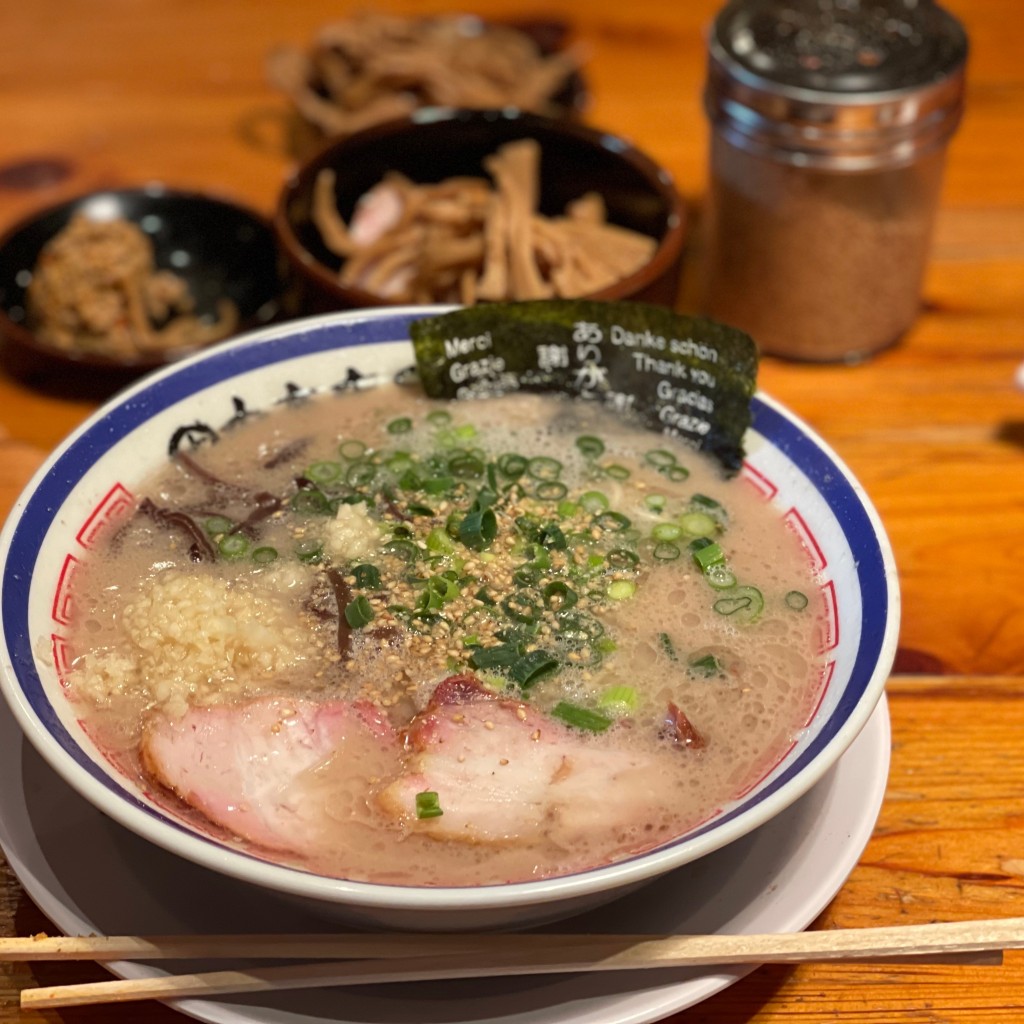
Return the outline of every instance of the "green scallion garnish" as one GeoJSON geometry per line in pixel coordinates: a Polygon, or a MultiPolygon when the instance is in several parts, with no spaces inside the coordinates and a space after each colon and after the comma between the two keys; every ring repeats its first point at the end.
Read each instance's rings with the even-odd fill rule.
{"type": "Polygon", "coordinates": [[[751,586],[738,586],[726,595],[719,598],[713,605],[713,610],[717,613],[744,623],[751,623],[757,620],[763,610],[764,604],[763,596],[760,590],[751,586]]]}
{"type": "Polygon", "coordinates": [[[277,549],[271,546],[261,546],[254,549],[251,556],[253,561],[258,564],[267,564],[275,561],[278,557],[278,553],[277,549]]]}
{"type": "Polygon", "coordinates": [[[344,611],[345,618],[351,628],[361,628],[374,620],[374,613],[369,601],[364,595],[360,595],[345,606],[344,611]]]}
{"type": "Polygon", "coordinates": [[[418,819],[427,819],[442,816],[443,812],[439,802],[439,794],[435,791],[423,791],[415,794],[415,803],[416,815],[418,819]]]}
{"type": "Polygon", "coordinates": [[[326,495],[318,489],[308,488],[299,491],[290,499],[290,506],[296,512],[304,514],[328,514],[330,510],[330,502],[326,495]]]}
{"type": "Polygon", "coordinates": [[[584,457],[590,459],[596,458],[605,452],[605,443],[599,438],[592,435],[581,435],[576,440],[576,446],[584,457]]]}
{"type": "Polygon", "coordinates": [[[547,456],[536,456],[528,460],[526,468],[527,474],[534,479],[542,481],[550,481],[557,480],[563,469],[562,463],[555,459],[547,456]]]}
{"type": "Polygon", "coordinates": [[[395,435],[407,433],[411,431],[413,423],[410,417],[400,417],[389,421],[386,427],[388,433],[395,435]]]}
{"type": "Polygon", "coordinates": [[[228,533],[233,529],[234,525],[233,521],[226,517],[217,515],[206,518],[203,525],[205,532],[211,536],[215,536],[228,533]]]}
{"type": "Polygon", "coordinates": [[[313,463],[307,467],[303,475],[316,484],[323,485],[334,483],[341,479],[343,471],[342,464],[335,461],[326,460],[313,463]]]}
{"type": "Polygon", "coordinates": [[[807,597],[803,592],[796,590],[790,590],[785,596],[784,600],[787,607],[795,611],[802,611],[806,609],[809,602],[807,597]]]}
{"type": "Polygon", "coordinates": [[[526,471],[528,463],[526,459],[520,455],[512,453],[507,453],[502,455],[498,458],[496,463],[498,471],[503,475],[511,479],[517,479],[523,475],[526,471]]]}
{"type": "Polygon", "coordinates": [[[381,576],[380,572],[374,565],[367,563],[361,563],[356,565],[352,568],[351,572],[355,580],[355,585],[361,589],[378,589],[381,585],[381,576]]]}
{"type": "Polygon", "coordinates": [[[552,716],[573,727],[597,733],[607,730],[612,725],[612,719],[596,711],[563,701],[558,703],[551,711],[552,716]]]}
{"type": "Polygon", "coordinates": [[[338,453],[347,460],[352,461],[362,458],[367,450],[366,444],[360,440],[354,439],[350,439],[341,442],[338,447],[338,453]]]}
{"type": "Polygon", "coordinates": [[[556,580],[549,583],[543,588],[542,592],[545,605],[552,610],[563,611],[573,607],[578,603],[579,598],[576,592],[561,580],[556,580]]]}
{"type": "Polygon", "coordinates": [[[250,545],[249,540],[241,534],[227,534],[221,538],[218,544],[218,550],[222,556],[230,560],[238,559],[244,556],[248,552],[250,545]]]}
{"type": "Polygon", "coordinates": [[[524,690],[528,690],[541,679],[557,670],[560,665],[558,659],[548,652],[542,649],[537,649],[521,656],[508,667],[508,677],[524,690]]]}

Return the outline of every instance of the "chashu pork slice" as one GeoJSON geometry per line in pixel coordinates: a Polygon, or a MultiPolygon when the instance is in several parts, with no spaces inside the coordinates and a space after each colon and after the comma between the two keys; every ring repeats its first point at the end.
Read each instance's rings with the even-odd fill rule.
{"type": "Polygon", "coordinates": [[[544,715],[520,701],[502,698],[482,686],[473,676],[451,676],[438,685],[426,709],[412,720],[406,733],[406,772],[380,792],[379,802],[384,810],[407,827],[435,838],[481,844],[528,842],[545,835],[568,841],[609,831],[640,836],[648,822],[658,818],[662,797],[657,791],[658,773],[652,756],[616,748],[544,715]],[[437,792],[441,815],[417,819],[416,796],[423,791],[437,792]]]}
{"type": "Polygon", "coordinates": [[[219,826],[268,850],[302,853],[316,847],[324,821],[324,807],[306,783],[310,773],[333,758],[350,758],[354,771],[362,771],[370,752],[388,748],[397,753],[398,739],[384,715],[370,704],[268,697],[237,704],[192,708],[179,718],[156,716],[148,722],[141,745],[143,765],[152,776],[219,826]]]}

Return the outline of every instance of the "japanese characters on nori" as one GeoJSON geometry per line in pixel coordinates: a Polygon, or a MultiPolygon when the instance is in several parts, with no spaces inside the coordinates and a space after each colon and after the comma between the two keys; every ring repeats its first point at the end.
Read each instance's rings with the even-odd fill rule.
{"type": "Polygon", "coordinates": [[[415,321],[410,328],[420,377],[427,395],[437,398],[483,398],[521,390],[562,392],[602,402],[615,410],[632,414],[649,427],[675,437],[717,458],[730,473],[738,469],[743,457],[742,438],[750,422],[750,400],[756,387],[757,353],[751,337],[733,328],[707,319],[681,315],[664,308],[640,303],[557,300],[481,305],[415,321]]]}

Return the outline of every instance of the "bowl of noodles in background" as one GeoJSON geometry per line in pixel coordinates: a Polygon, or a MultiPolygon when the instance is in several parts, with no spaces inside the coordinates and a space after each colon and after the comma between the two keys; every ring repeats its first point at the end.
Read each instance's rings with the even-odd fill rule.
{"type": "Polygon", "coordinates": [[[5,368],[32,385],[51,391],[103,396],[148,371],[238,333],[269,323],[278,316],[280,285],[277,248],[269,225],[261,215],[225,198],[153,184],[139,188],[112,189],[81,195],[33,213],[7,229],[0,238],[0,341],[5,368]]]}
{"type": "Polygon", "coordinates": [[[287,98],[291,110],[290,145],[296,156],[308,156],[325,143],[410,114],[423,107],[454,107],[470,109],[513,108],[558,119],[580,119],[588,99],[583,75],[584,47],[571,39],[570,24],[552,17],[494,21],[467,14],[413,17],[364,11],[321,26],[305,46],[280,44],[267,55],[266,72],[269,83],[287,98]]]}
{"type": "MultiPolygon", "coordinates": [[[[353,879],[280,851],[304,817],[301,802],[289,807],[276,839],[251,819],[250,794],[200,797],[201,779],[175,781],[166,753],[195,765],[194,679],[178,691],[159,690],[178,664],[203,660],[196,638],[214,623],[258,646],[275,623],[265,594],[249,612],[236,606],[227,583],[190,625],[175,611],[176,594],[190,592],[189,569],[209,547],[225,572],[270,573],[286,589],[310,572],[324,585],[306,601],[302,615],[329,639],[376,628],[374,657],[391,658],[395,624],[435,623],[446,601],[507,608],[513,632],[528,620],[521,598],[487,583],[488,501],[480,497],[449,530],[439,501],[460,474],[477,475],[474,422],[484,431],[488,402],[456,402],[449,410],[415,406],[411,324],[437,312],[433,306],[331,314],[265,328],[160,369],[109,401],[56,450],[19,499],[0,537],[3,593],[0,674],[4,695],[21,729],[63,779],[113,820],[180,857],[357,925],[428,930],[521,927],[561,918],[608,901],[731,842],[774,817],[816,783],[855,739],[879,701],[894,656],[899,618],[896,572],[886,534],[862,489],[823,440],[768,396],[754,393],[736,485],[757,514],[780,518],[809,582],[769,614],[779,621],[812,610],[809,690],[786,740],[730,783],[736,790],[676,835],[592,863],[567,860],[505,880],[477,874],[508,856],[514,830],[546,815],[504,796],[496,832],[474,831],[468,881],[372,871],[384,847],[363,851],[370,868],[353,879]],[[107,690],[90,710],[74,676],[83,636],[107,628],[105,609],[118,603],[116,587],[99,604],[88,598],[89,560],[132,555],[139,529],[181,537],[180,577],[166,593],[132,600],[117,615],[165,625],[174,654],[145,700],[181,702],[141,761],[112,738],[105,716],[123,695],[107,690]],[[402,482],[383,485],[375,501],[389,521],[387,551],[435,568],[403,577],[419,597],[416,611],[381,597],[349,488],[367,485],[367,445],[350,435],[331,439],[342,460],[314,458],[307,428],[320,407],[341,410],[349,400],[361,403],[355,423],[379,422],[387,446],[372,466],[402,482]],[[264,427],[270,432],[253,443],[262,468],[256,486],[287,478],[288,509],[262,491],[235,525],[209,506],[162,507],[180,487],[149,496],[146,481],[165,469],[230,505],[244,489],[219,477],[211,454],[264,427]],[[277,512],[287,518],[300,507],[323,518],[356,565],[352,576],[330,575],[331,556],[298,531],[294,560],[267,524],[277,512]],[[384,413],[375,404],[396,388],[414,404],[384,413]],[[443,448],[418,463],[410,446],[426,434],[443,448]],[[417,552],[416,517],[439,516],[417,552]],[[273,427],[278,413],[305,424],[299,436],[273,427]],[[476,554],[445,563],[459,543],[476,554]],[[281,467],[289,458],[306,467],[300,475],[281,467]],[[429,464],[434,487],[415,476],[429,464]]],[[[512,662],[492,657],[515,646],[476,625],[435,664],[426,648],[415,647],[405,677],[420,675],[417,708],[383,700],[315,708],[303,722],[310,741],[370,743],[353,759],[378,757],[377,740],[401,757],[478,717],[476,736],[502,743],[488,772],[500,772],[542,738],[575,745],[547,763],[552,778],[532,781],[537,799],[572,776],[580,737],[589,730],[628,731],[644,717],[631,681],[642,669],[627,664],[610,702],[540,718],[541,671],[552,667],[532,643],[516,647],[512,662]],[[514,698],[494,690],[517,680],[514,698]]],[[[563,458],[601,476],[583,496],[564,490],[549,454],[487,471],[507,493],[516,479],[557,506],[562,525],[509,543],[546,602],[578,624],[591,586],[553,577],[575,522],[614,541],[583,561],[615,601],[634,599],[634,561],[622,545],[674,559],[686,537],[712,588],[701,591],[728,615],[748,616],[751,590],[722,580],[723,559],[710,557],[719,513],[707,495],[669,522],[664,501],[643,502],[650,515],[638,540],[613,506],[622,475],[592,431],[569,443],[563,458]]],[[[435,782],[440,763],[422,760],[390,795],[407,807],[405,860],[419,861],[439,838],[416,834],[437,825],[460,829],[451,791],[435,782]]],[[[754,683],[733,677],[739,668],[713,647],[691,652],[680,623],[652,641],[651,664],[688,677],[695,693],[721,684],[740,702],[754,683]]],[[[259,745],[305,714],[301,694],[278,696],[270,725],[254,748],[233,719],[218,741],[220,754],[248,749],[261,762],[259,745]]],[[[599,778],[573,790],[575,803],[600,814],[633,813],[611,784],[616,755],[599,754],[599,778]]],[[[669,702],[671,757],[701,756],[705,722],[669,702]]],[[[631,655],[633,639],[621,629],[613,643],[593,632],[570,649],[590,665],[631,655]]],[[[636,473],[688,486],[656,433],[636,473]]],[[[245,657],[271,674],[294,671],[283,655],[288,631],[245,657]]],[[[671,804],[661,780],[638,789],[643,807],[671,804]]],[[[224,682],[227,706],[202,709],[209,725],[247,697],[224,682]]],[[[463,753],[441,766],[461,779],[454,787],[473,793],[480,781],[462,777],[463,753]]],[[[349,798],[331,799],[341,822],[349,820],[349,798]]],[[[116,655],[104,680],[131,668],[116,655]]]]}
{"type": "Polygon", "coordinates": [[[584,125],[509,108],[498,110],[423,108],[406,118],[379,125],[330,144],[297,167],[280,192],[273,222],[286,264],[288,308],[303,313],[414,303],[461,303],[558,298],[630,299],[672,306],[677,296],[689,224],[686,207],[669,174],[624,138],[584,125]]]}

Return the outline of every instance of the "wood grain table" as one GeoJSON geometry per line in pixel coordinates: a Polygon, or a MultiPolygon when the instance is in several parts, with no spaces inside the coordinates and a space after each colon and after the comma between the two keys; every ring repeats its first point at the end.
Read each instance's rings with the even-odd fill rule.
{"type": "MultiPolygon", "coordinates": [[[[828,928],[1024,915],[1024,394],[1013,383],[1024,354],[1024,55],[1017,0],[948,0],[971,36],[967,113],[950,155],[923,312],[899,346],[862,365],[818,367],[763,360],[760,385],[806,419],[833,445],[866,487],[889,531],[899,565],[904,605],[900,652],[888,690],[893,732],[892,777],[876,831],[854,872],[814,927],[828,928]]],[[[254,4],[238,0],[31,0],[0,9],[0,229],[31,210],[81,191],[157,181],[235,196],[269,213],[290,163],[284,101],[264,83],[264,56],[276,42],[306,43],[316,27],[347,11],[349,0],[254,4]]],[[[717,5],[713,0],[548,1],[543,12],[566,19],[589,49],[590,122],[628,136],[668,168],[698,211],[705,191],[707,132],[701,108],[704,31],[717,5]]],[[[1001,1024],[1024,1020],[1024,956],[1011,953],[1002,967],[814,966],[761,968],[725,992],[673,1018],[679,1022],[1001,1024]]],[[[50,397],[0,373],[0,515],[53,446],[91,411],[92,401],[50,397]]],[[[17,990],[40,982],[102,979],[101,968],[73,966],[0,968],[0,1020],[171,1021],[178,1015],[160,1004],[32,1015],[17,1010],[17,990]]],[[[0,860],[0,934],[25,934],[48,926],[0,860]]],[[[701,254],[699,231],[690,250],[681,309],[691,309],[701,254]]],[[[481,0],[473,10],[496,17],[538,14],[512,0],[481,0]]],[[[451,10],[436,0],[396,0],[390,11],[451,10]]]]}

